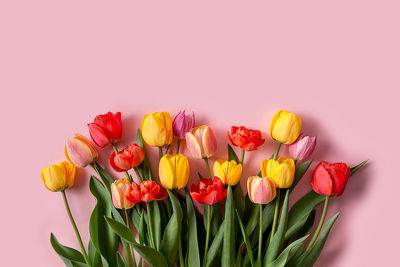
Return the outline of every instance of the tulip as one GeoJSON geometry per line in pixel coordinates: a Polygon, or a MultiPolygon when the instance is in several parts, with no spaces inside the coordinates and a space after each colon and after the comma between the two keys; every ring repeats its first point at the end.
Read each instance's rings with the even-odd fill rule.
{"type": "Polygon", "coordinates": [[[142,201],[146,202],[150,202],[154,200],[162,200],[166,198],[168,194],[166,190],[158,183],[154,181],[150,180],[146,180],[140,184],[140,191],[142,199],[142,201]]]}
{"type": "Polygon", "coordinates": [[[332,196],[330,195],[338,196],[342,194],[345,188],[348,179],[350,175],[350,168],[344,163],[329,163],[322,161],[315,169],[313,173],[311,181],[311,185],[314,191],[319,194],[327,196],[332,196]]]}
{"type": "Polygon", "coordinates": [[[142,194],[141,194],[139,186],[135,183],[133,182],[128,188],[126,191],[125,197],[127,201],[134,203],[137,203],[141,201],[142,199],[142,194]]]}
{"type": "Polygon", "coordinates": [[[316,137],[314,136],[309,136],[301,134],[299,137],[293,144],[289,145],[289,152],[291,156],[297,160],[302,160],[310,157],[314,150],[316,145],[316,137]]]}
{"type": "Polygon", "coordinates": [[[266,177],[262,178],[257,176],[252,176],[248,178],[247,183],[247,187],[249,198],[253,203],[262,204],[266,204],[273,200],[275,198],[276,194],[276,188],[274,183],[271,179],[266,177]]]}
{"type": "Polygon", "coordinates": [[[129,209],[133,207],[136,203],[140,202],[140,197],[138,198],[133,198],[129,196],[131,196],[131,192],[135,190],[135,185],[137,190],[137,185],[133,183],[131,186],[131,183],[126,179],[119,179],[112,183],[111,186],[112,200],[115,207],[119,209],[129,209]]]}
{"type": "Polygon", "coordinates": [[[204,125],[197,127],[193,128],[190,132],[186,133],[185,137],[186,141],[187,147],[194,158],[199,159],[205,158],[209,158],[215,154],[217,149],[217,143],[216,136],[212,128],[204,125]]]}
{"type": "Polygon", "coordinates": [[[225,184],[229,184],[232,186],[236,185],[239,181],[241,177],[242,171],[242,164],[237,164],[235,160],[228,161],[226,160],[216,160],[213,167],[214,176],[216,176],[221,179],[221,181],[225,184]]]}
{"type": "Polygon", "coordinates": [[[160,147],[171,144],[173,140],[173,135],[172,124],[169,112],[155,112],[157,113],[152,113],[145,115],[142,121],[142,132],[143,138],[148,145],[152,146],[156,146],[160,147]]]}
{"type": "Polygon", "coordinates": [[[68,161],[78,167],[85,167],[93,162],[97,159],[98,155],[97,151],[87,138],[79,134],[75,134],[75,136],[67,140],[64,151],[65,151],[65,155],[68,161]]]}
{"type": "Polygon", "coordinates": [[[280,110],[274,116],[271,123],[270,130],[271,137],[281,143],[288,144],[292,144],[298,137],[300,133],[302,124],[301,119],[295,114],[280,110]]]}
{"type": "Polygon", "coordinates": [[[173,128],[173,135],[181,139],[185,137],[185,134],[191,130],[194,127],[195,123],[195,116],[193,112],[189,115],[185,115],[185,111],[180,111],[175,117],[172,124],[173,128]]]}
{"type": "Polygon", "coordinates": [[[54,192],[61,191],[74,185],[75,176],[76,170],[76,166],[69,162],[64,161],[57,164],[44,167],[41,173],[41,178],[44,184],[47,189],[54,192]]]}
{"type": "Polygon", "coordinates": [[[165,154],[161,159],[159,165],[159,173],[160,181],[164,188],[167,188],[171,190],[184,188],[187,184],[189,177],[189,162],[187,158],[182,154],[165,154]]]}
{"type": "Polygon", "coordinates": [[[214,177],[214,179],[205,178],[201,180],[198,185],[192,184],[190,188],[190,194],[193,199],[197,202],[202,204],[205,203],[211,205],[215,204],[221,201],[226,198],[227,193],[227,189],[225,189],[223,183],[218,177],[214,177]]]}
{"type": "Polygon", "coordinates": [[[265,141],[266,140],[262,138],[261,132],[258,130],[247,129],[247,128],[243,126],[237,127],[232,125],[231,130],[231,131],[227,133],[227,138],[230,144],[234,146],[237,146],[244,150],[249,151],[257,150],[259,146],[261,146],[265,141]]]}
{"type": "Polygon", "coordinates": [[[95,144],[100,147],[104,147],[110,143],[114,143],[120,140],[122,135],[122,131],[121,114],[122,113],[118,112],[114,115],[113,113],[109,112],[106,114],[96,116],[93,123],[88,124],[90,135],[95,144]]]}
{"type": "Polygon", "coordinates": [[[286,188],[290,187],[293,182],[295,170],[295,164],[293,160],[285,157],[281,157],[277,160],[263,160],[261,164],[261,168],[262,176],[271,178],[275,184],[276,188],[286,188]]]}
{"type": "Polygon", "coordinates": [[[128,170],[133,168],[139,166],[142,161],[144,160],[145,156],[145,152],[141,149],[139,145],[135,144],[131,144],[122,150],[117,153],[113,152],[109,160],[110,164],[113,168],[115,171],[120,172],[128,171],[128,170]]]}

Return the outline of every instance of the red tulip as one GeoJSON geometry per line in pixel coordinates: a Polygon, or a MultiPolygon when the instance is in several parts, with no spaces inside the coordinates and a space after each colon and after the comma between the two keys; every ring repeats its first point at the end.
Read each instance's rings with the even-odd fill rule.
{"type": "Polygon", "coordinates": [[[350,175],[350,168],[344,163],[328,163],[324,161],[315,168],[311,181],[311,185],[314,191],[319,194],[329,196],[331,195],[338,196],[342,194],[345,188],[348,179],[350,175]]]}
{"type": "Polygon", "coordinates": [[[140,184],[140,190],[142,201],[146,202],[150,202],[154,200],[162,200],[166,198],[168,194],[166,190],[162,187],[162,185],[151,180],[146,180],[140,184]]]}
{"type": "Polygon", "coordinates": [[[121,113],[119,111],[115,115],[110,112],[106,114],[96,116],[93,123],[88,123],[90,135],[96,145],[100,147],[104,147],[112,142],[116,142],[120,140],[122,133],[121,113]]]}
{"type": "Polygon", "coordinates": [[[232,125],[231,130],[231,131],[227,133],[227,138],[230,143],[234,146],[237,146],[244,150],[249,151],[257,150],[258,147],[262,145],[265,141],[266,140],[262,138],[261,132],[258,130],[247,129],[247,128],[243,126],[237,127],[232,125]]]}
{"type": "Polygon", "coordinates": [[[224,188],[224,184],[222,182],[217,176],[212,179],[206,178],[202,179],[198,185],[192,184],[190,188],[190,193],[193,199],[199,203],[206,203],[212,205],[219,202],[225,198],[227,194],[227,189],[224,188]]]}
{"type": "Polygon", "coordinates": [[[135,144],[131,144],[122,150],[117,153],[113,152],[109,160],[110,164],[113,168],[115,170],[119,172],[123,172],[133,168],[139,166],[142,161],[143,161],[145,156],[145,152],[141,149],[139,145],[135,144]]]}
{"type": "Polygon", "coordinates": [[[142,199],[142,194],[141,194],[139,186],[135,183],[132,183],[127,189],[125,193],[125,199],[132,203],[137,203],[141,201],[142,199]]]}

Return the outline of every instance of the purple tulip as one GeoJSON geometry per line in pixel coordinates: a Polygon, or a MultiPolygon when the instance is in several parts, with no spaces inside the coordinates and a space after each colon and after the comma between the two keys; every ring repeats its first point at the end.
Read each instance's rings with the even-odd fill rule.
{"type": "Polygon", "coordinates": [[[302,134],[298,137],[298,138],[293,144],[289,145],[289,152],[292,157],[297,160],[301,160],[310,157],[314,150],[316,145],[316,137],[314,136],[309,136],[302,134]]]}
{"type": "Polygon", "coordinates": [[[184,138],[186,133],[190,131],[194,126],[195,122],[195,116],[193,112],[189,115],[185,115],[185,111],[180,111],[175,117],[173,121],[173,132],[176,137],[180,138],[184,138]]]}

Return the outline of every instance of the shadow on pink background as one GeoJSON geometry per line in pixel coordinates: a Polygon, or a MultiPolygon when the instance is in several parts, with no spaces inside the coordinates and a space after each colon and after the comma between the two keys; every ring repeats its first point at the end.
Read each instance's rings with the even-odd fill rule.
{"type": "MultiPolygon", "coordinates": [[[[231,125],[244,125],[262,130],[267,141],[260,151],[246,154],[245,176],[258,173],[260,161],[273,153],[275,144],[269,137],[268,131],[271,118],[278,109],[287,109],[302,117],[306,133],[318,136],[314,166],[319,160],[342,161],[354,165],[365,159],[370,159],[368,166],[350,179],[344,195],[331,201],[328,217],[341,210],[341,215],[333,228],[322,255],[315,266],[323,267],[372,266],[394,266],[397,261],[397,239],[400,235],[397,196],[400,181],[394,169],[398,165],[400,48],[398,1],[290,1],[282,2],[250,1],[154,2],[40,1],[4,1],[0,3],[0,76],[2,125],[0,133],[2,142],[1,231],[2,266],[64,266],[50,245],[49,236],[52,231],[63,244],[79,248],[67,217],[60,194],[47,191],[39,178],[42,166],[64,160],[63,149],[65,140],[76,132],[88,136],[87,124],[99,113],[122,111],[124,130],[120,147],[134,141],[143,114],[155,111],[168,111],[175,115],[181,109],[194,110],[199,123],[205,123],[215,128],[220,149],[216,158],[227,158],[225,134],[231,125]]],[[[79,170],[76,187],[67,192],[71,207],[84,240],[88,242],[88,220],[95,202],[88,189],[88,175],[92,170],[79,170]]],[[[292,197],[292,202],[310,189],[308,172],[292,197]]],[[[197,180],[194,170],[198,168],[205,173],[203,163],[191,160],[192,180],[197,180]]],[[[101,150],[101,161],[105,163],[112,148],[101,150]]]]}

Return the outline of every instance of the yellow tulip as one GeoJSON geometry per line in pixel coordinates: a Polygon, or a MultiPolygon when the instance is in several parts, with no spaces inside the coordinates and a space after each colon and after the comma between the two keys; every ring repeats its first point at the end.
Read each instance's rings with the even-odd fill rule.
{"type": "Polygon", "coordinates": [[[277,160],[263,160],[261,164],[261,168],[262,176],[265,177],[271,178],[275,184],[277,188],[287,188],[291,186],[293,182],[295,171],[295,164],[293,159],[288,158],[284,157],[281,157],[277,160]]]}
{"type": "Polygon", "coordinates": [[[239,181],[241,177],[242,171],[242,164],[238,164],[233,160],[229,161],[225,160],[216,160],[213,167],[214,176],[216,176],[225,184],[229,184],[233,186],[237,184],[239,181]]]}
{"type": "Polygon", "coordinates": [[[76,168],[71,162],[64,161],[57,164],[44,167],[41,173],[41,177],[44,184],[47,189],[51,191],[60,191],[73,186],[75,178],[76,168]]]}
{"type": "Polygon", "coordinates": [[[271,137],[276,140],[282,143],[287,144],[291,144],[296,141],[300,133],[302,124],[300,117],[292,113],[285,111],[279,110],[274,116],[271,123],[270,130],[271,137]]]}
{"type": "Polygon", "coordinates": [[[159,165],[159,173],[160,181],[164,188],[173,189],[180,189],[186,186],[188,182],[190,169],[189,168],[189,162],[187,158],[182,154],[165,154],[161,159],[159,165]]]}
{"type": "Polygon", "coordinates": [[[169,112],[155,112],[157,113],[152,113],[145,115],[142,121],[142,132],[143,138],[148,145],[152,146],[156,146],[160,147],[162,146],[171,144],[173,140],[173,131],[171,118],[169,112]]]}

